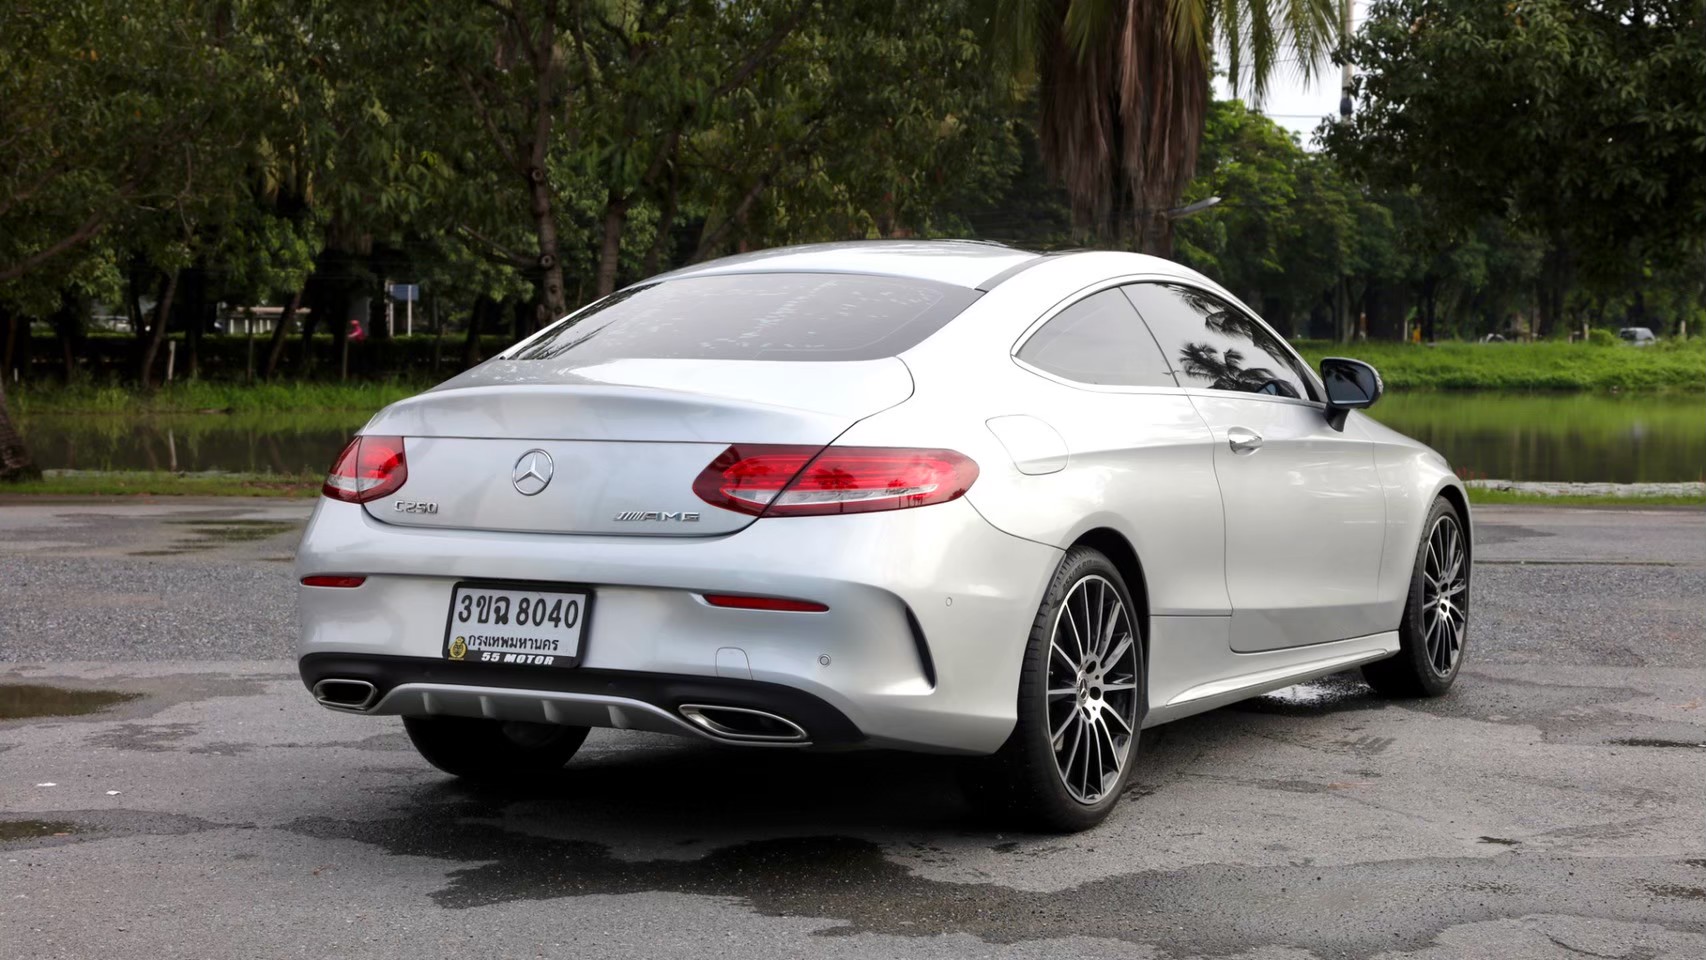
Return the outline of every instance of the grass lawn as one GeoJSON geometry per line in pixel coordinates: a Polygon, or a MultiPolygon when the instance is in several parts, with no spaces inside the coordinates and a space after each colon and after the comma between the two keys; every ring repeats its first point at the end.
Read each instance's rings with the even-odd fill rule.
{"type": "Polygon", "coordinates": [[[180,474],[146,471],[85,472],[56,474],[36,480],[0,484],[0,495],[123,496],[184,496],[311,497],[319,494],[324,477],[319,475],[237,474],[180,474]]]}
{"type": "Polygon", "coordinates": [[[1368,342],[1339,345],[1315,340],[1295,344],[1308,361],[1316,365],[1325,356],[1346,356],[1363,360],[1378,368],[1388,389],[1487,390],[1673,390],[1706,391],[1706,339],[1697,338],[1684,342],[1667,342],[1642,349],[1623,344],[1603,346],[1551,341],[1531,343],[1446,343],[1419,345],[1385,342],[1368,342]]]}
{"type": "Polygon", "coordinates": [[[138,415],[196,413],[267,414],[354,411],[370,414],[390,403],[412,396],[434,385],[430,382],[396,381],[356,382],[338,384],[283,381],[253,384],[201,380],[175,382],[150,392],[126,386],[28,384],[8,388],[8,400],[15,414],[22,416],[59,413],[138,415]]]}
{"type": "Polygon", "coordinates": [[[1579,496],[1569,495],[1549,495],[1517,491],[1487,489],[1472,487],[1468,491],[1471,505],[1498,505],[1503,504],[1557,506],[1642,508],[1656,506],[1680,506],[1706,508],[1706,497],[1667,495],[1628,497],[1604,495],[1579,496]]]}

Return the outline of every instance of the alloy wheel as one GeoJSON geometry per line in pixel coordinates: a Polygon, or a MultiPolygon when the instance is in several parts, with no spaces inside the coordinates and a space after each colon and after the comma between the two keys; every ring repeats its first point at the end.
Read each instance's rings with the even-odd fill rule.
{"type": "Polygon", "coordinates": [[[1050,641],[1047,693],[1049,727],[1057,772],[1068,793],[1081,804],[1096,804],[1118,783],[1136,733],[1138,705],[1139,650],[1130,613],[1115,586],[1101,575],[1088,575],[1073,584],[1056,613],[1050,641]]]}
{"type": "Polygon", "coordinates": [[[1468,610],[1468,567],[1463,536],[1456,518],[1448,514],[1438,518],[1429,534],[1423,569],[1423,593],[1422,626],[1429,666],[1440,677],[1449,677],[1455,668],[1463,646],[1468,610]]]}

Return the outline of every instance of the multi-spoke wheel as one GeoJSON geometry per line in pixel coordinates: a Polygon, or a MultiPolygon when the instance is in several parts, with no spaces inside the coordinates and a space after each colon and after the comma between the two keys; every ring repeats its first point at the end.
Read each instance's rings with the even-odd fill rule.
{"type": "Polygon", "coordinates": [[[1365,666],[1362,672],[1369,683],[1381,693],[1393,696],[1438,696],[1450,688],[1458,672],[1466,646],[1470,592],[1470,545],[1462,518],[1450,502],[1440,497],[1429,512],[1417,555],[1408,599],[1400,627],[1400,652],[1394,657],[1365,666]]]}
{"type": "Polygon", "coordinates": [[[1081,830],[1100,822],[1114,806],[1130,773],[1147,702],[1143,653],[1143,618],[1117,568],[1102,554],[1089,548],[1074,548],[1063,558],[1037,614],[1020,677],[1015,731],[999,752],[968,767],[967,784],[974,796],[1029,827],[1050,830],[1081,830]]]}
{"type": "Polygon", "coordinates": [[[1088,574],[1074,583],[1056,613],[1050,641],[1047,700],[1051,742],[1057,771],[1068,793],[1081,803],[1092,804],[1101,799],[1120,781],[1138,723],[1139,648],[1129,609],[1120,591],[1102,575],[1088,574]]]}

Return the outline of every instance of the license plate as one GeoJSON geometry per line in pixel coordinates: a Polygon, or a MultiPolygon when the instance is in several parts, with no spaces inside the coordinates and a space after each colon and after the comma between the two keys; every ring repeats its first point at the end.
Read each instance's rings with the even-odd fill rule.
{"type": "Polygon", "coordinates": [[[587,589],[565,589],[561,585],[465,582],[456,584],[451,595],[443,652],[445,658],[453,661],[571,668],[579,663],[582,641],[593,595],[587,589]]]}

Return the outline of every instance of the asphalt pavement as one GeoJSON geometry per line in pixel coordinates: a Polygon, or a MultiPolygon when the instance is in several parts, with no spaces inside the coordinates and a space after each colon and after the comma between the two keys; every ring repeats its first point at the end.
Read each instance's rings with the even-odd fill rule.
{"type": "Polygon", "coordinates": [[[524,790],[473,789],[444,778],[415,756],[395,719],[340,716],[311,704],[289,661],[293,590],[289,562],[307,502],[161,499],[149,501],[0,500],[0,958],[541,957],[851,957],[1636,958],[1706,958],[1706,513],[1688,510],[1480,509],[1469,659],[1455,691],[1439,701],[1387,703],[1346,674],[1147,731],[1131,793],[1102,828],[1068,837],[1002,833],[967,811],[943,759],[884,753],[817,755],[726,748],[643,734],[596,730],[561,782],[524,790]]]}

